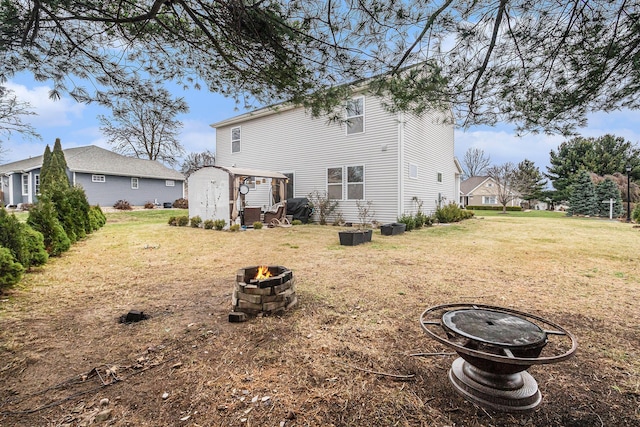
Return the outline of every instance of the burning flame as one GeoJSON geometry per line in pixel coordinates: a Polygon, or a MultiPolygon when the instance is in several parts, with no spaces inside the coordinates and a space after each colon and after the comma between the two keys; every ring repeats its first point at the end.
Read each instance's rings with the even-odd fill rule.
{"type": "Polygon", "coordinates": [[[259,266],[255,277],[256,280],[260,280],[265,279],[272,276],[272,274],[269,270],[268,266],[259,266]]]}

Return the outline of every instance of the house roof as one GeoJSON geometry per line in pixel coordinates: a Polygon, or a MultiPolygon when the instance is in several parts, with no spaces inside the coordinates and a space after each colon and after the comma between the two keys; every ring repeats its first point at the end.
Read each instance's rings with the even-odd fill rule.
{"type": "Polygon", "coordinates": [[[477,188],[482,185],[486,181],[492,178],[488,176],[475,176],[469,178],[465,180],[460,183],[460,192],[464,195],[470,194],[477,188]]]}
{"type": "MultiPolygon", "coordinates": [[[[96,146],[91,146],[76,147],[63,150],[69,170],[73,172],[123,176],[132,176],[146,178],[185,180],[184,175],[156,161],[142,159],[124,156],[96,146]]],[[[41,167],[43,155],[6,164],[0,166],[0,174],[15,172],[27,172],[41,167]]]]}

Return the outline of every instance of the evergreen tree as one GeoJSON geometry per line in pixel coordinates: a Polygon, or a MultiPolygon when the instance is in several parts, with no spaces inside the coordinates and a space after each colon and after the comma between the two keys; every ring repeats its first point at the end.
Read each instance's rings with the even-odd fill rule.
{"type": "Polygon", "coordinates": [[[44,236],[39,232],[35,230],[27,224],[21,224],[24,233],[25,241],[29,257],[28,267],[43,265],[48,261],[48,254],[46,251],[44,244],[44,236]]]}
{"type": "Polygon", "coordinates": [[[20,281],[24,272],[24,268],[20,263],[16,262],[10,250],[0,246],[0,290],[12,286],[20,281]]]}
{"type": "Polygon", "coordinates": [[[9,250],[16,261],[25,267],[29,267],[29,255],[25,238],[20,222],[14,214],[9,214],[4,208],[0,208],[0,246],[1,246],[9,250]]]}
{"type": "Polygon", "coordinates": [[[45,248],[50,256],[56,256],[68,250],[71,244],[70,240],[58,219],[55,206],[48,196],[42,195],[37,204],[29,210],[29,214],[27,222],[33,229],[42,233],[44,240],[45,248]]]}
{"type": "Polygon", "coordinates": [[[607,202],[611,199],[614,199],[613,210],[613,218],[621,217],[623,210],[623,204],[620,191],[617,184],[612,180],[606,177],[606,179],[597,184],[596,189],[597,199],[600,203],[599,208],[599,216],[605,217],[609,217],[610,209],[610,204],[603,202],[607,202]]]}
{"type": "Polygon", "coordinates": [[[45,150],[43,154],[43,161],[40,172],[40,185],[41,191],[45,187],[48,180],[47,175],[50,169],[50,166],[52,155],[51,149],[47,143],[45,150]]]}
{"type": "Polygon", "coordinates": [[[520,198],[528,202],[530,207],[535,200],[539,200],[543,197],[542,193],[547,183],[542,174],[532,161],[526,159],[521,162],[518,165],[515,172],[516,176],[515,183],[516,190],[520,193],[520,198]]]}
{"type": "Polygon", "coordinates": [[[68,189],[70,185],[69,179],[67,173],[67,165],[61,145],[60,139],[57,138],[54,145],[54,148],[48,161],[45,164],[46,152],[49,147],[47,145],[43,159],[43,164],[41,170],[41,194],[47,194],[57,188],[62,189],[68,189]]]}
{"type": "Polygon", "coordinates": [[[589,172],[582,170],[577,175],[575,182],[570,186],[569,208],[567,212],[568,215],[586,215],[590,216],[595,215],[599,212],[599,208],[596,193],[595,186],[592,181],[589,172]]]}

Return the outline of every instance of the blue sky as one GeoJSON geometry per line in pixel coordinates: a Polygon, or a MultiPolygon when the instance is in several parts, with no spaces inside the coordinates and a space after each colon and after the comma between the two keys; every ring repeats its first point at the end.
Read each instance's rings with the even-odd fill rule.
{"type": "MultiPolygon", "coordinates": [[[[111,148],[100,132],[97,116],[101,114],[109,116],[109,111],[96,105],[79,104],[67,96],[57,101],[50,100],[47,95],[52,85],[34,81],[27,75],[21,75],[4,84],[22,100],[30,103],[37,115],[26,118],[42,136],[42,140],[28,140],[15,133],[9,140],[3,140],[3,153],[1,164],[43,154],[46,143],[52,147],[56,137],[60,138],[64,149],[93,144],[107,149],[111,148]]],[[[491,159],[492,164],[501,164],[508,161],[517,163],[525,159],[533,160],[543,173],[549,161],[549,152],[566,139],[560,136],[536,135],[516,136],[512,126],[501,125],[494,127],[480,127],[465,131],[456,130],[455,139],[456,155],[461,160],[468,148],[475,147],[482,149],[491,159]]],[[[203,90],[184,91],[177,89],[173,95],[184,97],[190,106],[190,112],[179,117],[184,126],[181,135],[181,142],[187,152],[215,151],[215,130],[208,125],[245,112],[237,109],[234,100],[203,90]]],[[[622,137],[640,146],[640,113],[633,111],[621,111],[612,114],[598,113],[590,115],[588,126],[577,131],[586,137],[597,137],[609,133],[622,137]]]]}

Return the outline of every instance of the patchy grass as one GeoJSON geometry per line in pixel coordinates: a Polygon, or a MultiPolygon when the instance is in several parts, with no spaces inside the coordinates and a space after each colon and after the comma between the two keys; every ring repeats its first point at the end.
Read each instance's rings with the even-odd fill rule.
{"type": "Polygon", "coordinates": [[[0,297],[0,426],[77,425],[93,423],[100,411],[109,410],[107,425],[121,426],[195,425],[267,426],[420,426],[564,426],[637,425],[639,421],[640,372],[637,296],[640,292],[638,230],[624,223],[524,216],[509,213],[413,231],[399,236],[382,236],[377,231],[371,243],[354,247],[339,246],[336,227],[308,225],[231,233],[166,225],[176,209],[108,213],[108,225],[45,266],[27,275],[19,287],[0,297]],[[580,347],[575,357],[559,364],[530,368],[543,394],[543,403],[530,414],[503,414],[474,407],[453,391],[446,376],[453,357],[417,358],[410,353],[449,351],[422,333],[418,319],[424,309],[443,303],[476,303],[508,307],[546,317],[576,334],[580,347]],[[227,322],[233,282],[237,268],[260,264],[285,265],[295,272],[299,306],[283,315],[254,319],[238,325],[227,322]],[[132,309],[142,310],[151,318],[138,324],[119,324],[118,318],[132,309]],[[413,376],[404,380],[371,372],[413,376]]]}

